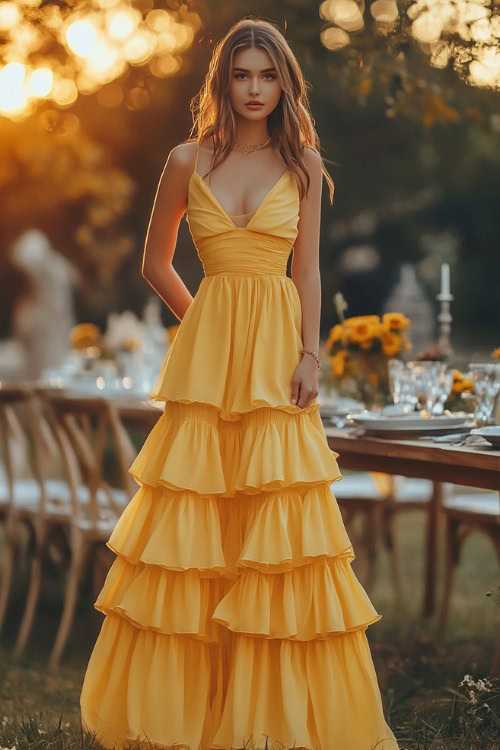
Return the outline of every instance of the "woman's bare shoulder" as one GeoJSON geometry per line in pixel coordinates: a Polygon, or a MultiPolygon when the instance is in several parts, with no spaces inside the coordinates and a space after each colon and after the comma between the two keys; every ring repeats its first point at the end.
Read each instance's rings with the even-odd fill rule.
{"type": "Polygon", "coordinates": [[[168,157],[168,161],[174,168],[178,168],[180,170],[188,169],[193,167],[196,159],[197,147],[197,141],[193,140],[183,142],[174,147],[170,152],[168,157]]]}
{"type": "Polygon", "coordinates": [[[319,170],[321,172],[322,161],[321,157],[318,151],[314,148],[310,146],[305,146],[303,150],[303,155],[305,164],[310,174],[313,174],[319,170]]]}
{"type": "MultiPolygon", "coordinates": [[[[198,148],[198,143],[195,139],[180,143],[171,150],[167,160],[167,165],[170,171],[178,174],[179,176],[184,174],[189,175],[192,173],[195,167],[198,148]]],[[[201,142],[199,146],[200,152],[204,153],[206,158],[210,158],[213,153],[213,145],[211,139],[209,138],[201,142]]]]}

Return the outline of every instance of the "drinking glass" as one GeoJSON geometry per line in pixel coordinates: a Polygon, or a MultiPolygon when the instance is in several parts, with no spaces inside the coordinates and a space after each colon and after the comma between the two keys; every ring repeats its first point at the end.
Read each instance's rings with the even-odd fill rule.
{"type": "Polygon", "coordinates": [[[435,407],[439,397],[439,393],[438,376],[443,367],[443,363],[436,361],[413,361],[409,363],[416,390],[417,399],[418,403],[424,405],[429,416],[433,415],[435,407]]]}
{"type": "Polygon", "coordinates": [[[390,391],[393,399],[394,404],[399,405],[401,393],[401,375],[405,368],[404,362],[398,359],[389,359],[387,363],[388,369],[388,379],[390,391]]]}
{"type": "Polygon", "coordinates": [[[453,383],[453,370],[449,368],[443,363],[436,363],[441,364],[441,368],[437,368],[436,387],[436,391],[437,397],[436,402],[433,408],[432,414],[436,416],[444,415],[444,405],[450,394],[453,383]]]}
{"type": "Polygon", "coordinates": [[[496,397],[500,389],[500,364],[490,363],[471,363],[469,367],[474,386],[476,397],[475,411],[473,416],[478,426],[484,426],[496,423],[493,415],[493,411],[496,397]]]}
{"type": "Polygon", "coordinates": [[[418,401],[415,385],[411,370],[405,363],[397,359],[390,359],[388,362],[388,372],[389,384],[394,404],[398,405],[404,414],[410,413],[415,407],[418,401]]]}

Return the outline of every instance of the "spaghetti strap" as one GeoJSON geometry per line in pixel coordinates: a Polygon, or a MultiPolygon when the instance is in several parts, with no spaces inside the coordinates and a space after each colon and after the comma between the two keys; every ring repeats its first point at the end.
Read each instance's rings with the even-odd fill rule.
{"type": "Polygon", "coordinates": [[[196,158],[194,168],[194,172],[198,171],[197,170],[198,159],[199,157],[200,145],[199,141],[195,142],[197,143],[196,158]]]}

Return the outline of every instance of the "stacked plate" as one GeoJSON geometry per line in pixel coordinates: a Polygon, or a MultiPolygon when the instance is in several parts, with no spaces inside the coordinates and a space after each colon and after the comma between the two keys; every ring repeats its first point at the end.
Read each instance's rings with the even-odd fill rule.
{"type": "Polygon", "coordinates": [[[474,434],[478,434],[486,440],[495,448],[500,449],[500,425],[493,425],[480,428],[473,430],[474,434]]]}
{"type": "Polygon", "coordinates": [[[465,434],[475,427],[475,423],[465,415],[444,415],[428,418],[422,417],[417,414],[388,416],[377,412],[366,411],[358,414],[350,414],[349,420],[365,430],[366,434],[382,437],[400,439],[427,436],[445,435],[450,433],[465,434]]]}
{"type": "Polygon", "coordinates": [[[323,395],[317,399],[320,403],[320,413],[322,418],[339,417],[345,417],[349,414],[356,413],[364,408],[364,403],[351,398],[334,396],[335,397],[327,397],[323,395]]]}

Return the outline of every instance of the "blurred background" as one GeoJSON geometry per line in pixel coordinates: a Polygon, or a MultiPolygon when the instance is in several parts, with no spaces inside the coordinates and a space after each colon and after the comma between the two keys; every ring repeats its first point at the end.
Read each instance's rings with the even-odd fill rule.
{"type": "MultiPolygon", "coordinates": [[[[78,2],[0,1],[0,328],[0,376],[38,376],[43,368],[58,365],[68,344],[68,333],[76,322],[91,322],[105,329],[109,314],[130,311],[140,317],[153,293],[140,271],[146,230],[158,181],[170,149],[187,137],[192,123],[188,103],[200,88],[216,41],[241,17],[254,14],[274,21],[285,33],[309,81],[311,105],[328,168],[337,186],[332,207],[325,188],[320,251],[323,291],[322,340],[337,320],[332,295],[342,290],[350,316],[397,310],[411,317],[415,351],[435,341],[441,264],[451,265],[452,346],[458,360],[485,360],[498,343],[500,150],[499,59],[500,17],[494,4],[379,0],[366,4],[347,0],[213,3],[170,0],[92,0],[78,2]]],[[[173,265],[194,295],[202,276],[202,269],[183,219],[173,265]]],[[[167,328],[179,322],[162,302],[157,314],[167,328]]]]}

